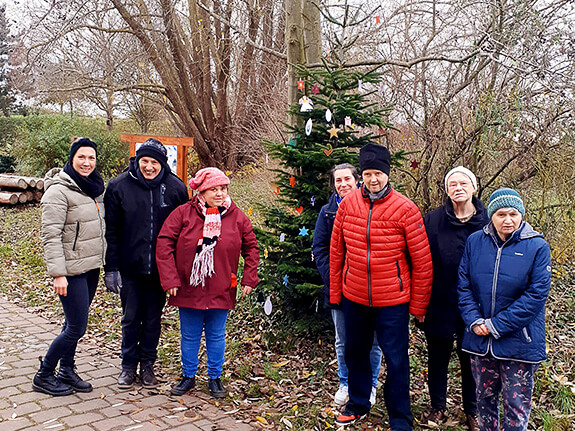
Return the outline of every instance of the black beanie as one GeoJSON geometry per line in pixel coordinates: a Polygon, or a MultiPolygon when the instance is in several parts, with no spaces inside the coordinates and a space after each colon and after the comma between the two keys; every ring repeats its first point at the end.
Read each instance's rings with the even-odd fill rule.
{"type": "Polygon", "coordinates": [[[368,169],[373,169],[381,171],[389,176],[390,172],[390,164],[391,156],[389,150],[385,147],[380,145],[369,143],[360,149],[359,158],[360,171],[362,172],[368,169]]]}
{"type": "Polygon", "coordinates": [[[97,144],[87,138],[79,138],[72,143],[70,150],[69,158],[70,164],[79,148],[84,147],[89,147],[93,148],[96,152],[97,154],[97,144]]]}
{"type": "Polygon", "coordinates": [[[151,138],[149,138],[140,146],[136,152],[136,162],[138,162],[141,157],[150,157],[158,161],[163,165],[167,166],[167,151],[164,145],[158,140],[151,138]]]}

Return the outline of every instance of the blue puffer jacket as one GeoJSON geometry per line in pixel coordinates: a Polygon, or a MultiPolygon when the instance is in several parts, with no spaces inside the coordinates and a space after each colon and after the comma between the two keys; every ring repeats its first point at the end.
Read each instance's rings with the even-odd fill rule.
{"type": "Polygon", "coordinates": [[[550,247],[541,234],[537,232],[526,222],[522,222],[520,228],[504,243],[498,240],[492,222],[468,238],[459,269],[459,279],[458,290],[460,311],[466,326],[462,346],[464,351],[481,356],[491,353],[495,358],[532,363],[538,363],[546,359],[545,338],[545,303],[549,293],[551,277],[550,247]],[[491,333],[487,336],[477,336],[472,329],[475,325],[485,323],[491,333]]]}
{"type": "Polygon", "coordinates": [[[324,303],[327,308],[339,308],[335,304],[330,304],[329,299],[330,265],[330,243],[335,217],[339,206],[337,201],[340,196],[333,192],[327,204],[322,207],[318,216],[315,226],[312,247],[312,252],[316,265],[324,283],[323,291],[324,295],[324,303]]]}

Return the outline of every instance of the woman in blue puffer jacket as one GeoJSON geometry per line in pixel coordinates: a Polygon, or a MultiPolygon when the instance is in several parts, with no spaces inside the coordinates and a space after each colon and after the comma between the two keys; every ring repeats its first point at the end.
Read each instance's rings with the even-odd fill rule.
{"type": "Polygon", "coordinates": [[[463,339],[463,350],[472,354],[472,370],[477,386],[477,395],[480,431],[499,430],[499,399],[501,395],[504,412],[502,430],[509,431],[526,430],[531,407],[534,373],[539,363],[546,359],[545,340],[545,304],[549,293],[551,277],[550,248],[542,236],[523,220],[525,209],[521,198],[515,190],[504,188],[496,190],[490,197],[488,208],[489,224],[482,230],[471,235],[468,239],[459,269],[459,307],[466,327],[463,339]]]}

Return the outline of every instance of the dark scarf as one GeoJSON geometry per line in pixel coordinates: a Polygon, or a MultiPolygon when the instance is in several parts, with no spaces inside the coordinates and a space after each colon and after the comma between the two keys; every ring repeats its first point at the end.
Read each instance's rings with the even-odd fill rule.
{"type": "Polygon", "coordinates": [[[102,178],[99,172],[95,169],[90,175],[86,177],[79,174],[78,172],[74,170],[69,160],[64,166],[63,171],[69,175],[72,179],[84,193],[93,199],[101,195],[104,191],[104,183],[102,178]]]}
{"type": "Polygon", "coordinates": [[[167,167],[162,163],[162,169],[158,175],[154,179],[150,180],[146,179],[143,175],[139,168],[138,164],[135,157],[130,158],[129,170],[130,174],[139,181],[139,183],[148,189],[154,189],[160,185],[164,179],[165,175],[170,173],[167,167]]]}

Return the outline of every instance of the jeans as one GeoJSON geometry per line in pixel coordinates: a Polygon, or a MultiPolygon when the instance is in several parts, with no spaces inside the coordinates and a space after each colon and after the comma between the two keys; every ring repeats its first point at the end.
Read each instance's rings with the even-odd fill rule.
{"type": "Polygon", "coordinates": [[[471,362],[472,370],[477,386],[477,400],[479,428],[483,431],[526,431],[531,410],[534,376],[538,365],[523,362],[506,360],[498,360],[489,355],[485,357],[471,355],[471,362]],[[500,395],[503,406],[503,423],[501,429],[499,425],[499,403],[500,395]]]}
{"type": "MultiPolygon", "coordinates": [[[[336,356],[338,364],[338,374],[340,384],[348,385],[348,369],[345,362],[345,346],[346,338],[344,312],[339,309],[331,309],[332,317],[335,329],[335,344],[336,356]]],[[[381,365],[382,352],[379,347],[376,334],[374,336],[373,345],[370,354],[370,359],[372,374],[372,386],[376,388],[381,365]]]]}
{"type": "Polygon", "coordinates": [[[205,338],[207,357],[207,367],[208,377],[211,379],[220,378],[224,361],[225,343],[225,330],[228,313],[228,309],[211,309],[203,310],[179,307],[181,339],[181,352],[183,375],[187,377],[195,377],[198,367],[199,360],[198,356],[201,340],[202,332],[205,332],[205,338]]]}
{"type": "MultiPolygon", "coordinates": [[[[449,338],[444,338],[426,335],[428,350],[428,385],[431,401],[431,408],[438,411],[445,411],[446,407],[446,400],[448,377],[448,368],[453,348],[454,340],[449,338]]],[[[471,370],[471,363],[469,354],[461,350],[461,337],[456,338],[456,352],[459,358],[462,384],[462,393],[463,409],[466,414],[476,415],[477,411],[477,405],[475,389],[475,382],[471,370]]]]}
{"type": "Polygon", "coordinates": [[[89,307],[95,295],[99,276],[100,269],[98,268],[79,275],[66,277],[68,282],[67,292],[66,296],[59,295],[64,311],[65,319],[61,333],[57,336],[51,344],[43,360],[43,366],[50,370],[54,370],[60,360],[60,366],[67,366],[72,367],[74,364],[74,358],[78,341],[85,333],[88,321],[88,313],[89,307]]]}
{"type": "Polygon", "coordinates": [[[122,329],[122,368],[128,370],[137,370],[138,363],[142,366],[153,365],[157,358],[157,347],[160,339],[162,313],[166,300],[166,295],[161,286],[158,275],[130,275],[121,273],[123,285],[120,294],[123,312],[121,323],[122,329]]]}
{"type": "Polygon", "coordinates": [[[408,351],[409,331],[408,327],[409,321],[408,304],[384,307],[369,307],[350,301],[345,296],[342,300],[347,338],[345,346],[345,359],[349,372],[349,400],[347,407],[354,412],[361,415],[369,412],[370,406],[369,398],[371,390],[372,376],[370,361],[370,353],[373,343],[374,332],[376,332],[379,345],[383,353],[387,369],[386,378],[384,385],[384,399],[390,422],[390,426],[393,431],[411,431],[413,427],[413,417],[411,411],[409,388],[409,362],[408,351]]]}

